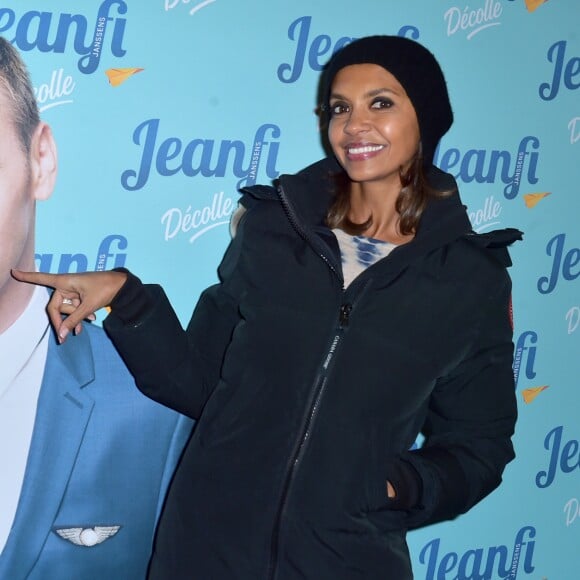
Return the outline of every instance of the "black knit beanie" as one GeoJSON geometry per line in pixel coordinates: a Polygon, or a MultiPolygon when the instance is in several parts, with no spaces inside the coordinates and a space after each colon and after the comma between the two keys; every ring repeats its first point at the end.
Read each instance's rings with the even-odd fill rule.
{"type": "Polygon", "coordinates": [[[454,121],[445,79],[439,64],[432,53],[416,41],[397,36],[371,36],[355,40],[335,53],[327,64],[324,72],[322,97],[327,108],[332,83],[338,71],[349,65],[369,63],[379,65],[395,76],[405,90],[413,105],[417,116],[423,149],[423,162],[426,167],[431,166],[436,148],[441,138],[449,129],[454,121]]]}

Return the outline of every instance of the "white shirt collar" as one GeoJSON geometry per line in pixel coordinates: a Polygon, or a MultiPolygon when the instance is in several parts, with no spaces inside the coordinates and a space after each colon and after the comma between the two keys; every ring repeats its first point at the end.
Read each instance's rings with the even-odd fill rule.
{"type": "Polygon", "coordinates": [[[0,335],[0,350],[2,361],[0,368],[0,399],[19,373],[24,367],[48,329],[49,321],[45,310],[48,299],[48,294],[45,287],[36,287],[29,303],[24,311],[13,324],[0,335]]]}

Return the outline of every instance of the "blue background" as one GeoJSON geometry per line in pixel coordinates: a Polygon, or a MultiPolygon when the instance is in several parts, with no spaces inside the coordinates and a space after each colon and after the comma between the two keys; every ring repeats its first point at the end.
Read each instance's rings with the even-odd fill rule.
{"type": "MultiPolygon", "coordinates": [[[[226,141],[239,141],[244,150],[243,167],[249,169],[259,127],[266,126],[257,173],[257,182],[269,182],[276,172],[292,173],[323,156],[314,109],[319,70],[339,41],[376,33],[405,34],[421,41],[436,54],[446,74],[456,122],[439,147],[439,161],[455,148],[467,163],[447,169],[456,175],[462,196],[478,231],[517,226],[526,237],[512,249],[513,300],[520,414],[515,441],[517,459],[507,467],[502,486],[468,514],[454,521],[413,532],[408,536],[417,580],[521,578],[571,580],[580,577],[580,382],[580,10],[578,0],[553,0],[543,3],[521,0],[473,0],[468,3],[443,0],[278,1],[92,0],[14,0],[0,2],[0,33],[20,47],[37,89],[43,118],[53,127],[59,149],[59,179],[52,199],[39,205],[37,235],[38,266],[54,272],[126,265],[148,282],[162,282],[184,325],[201,290],[216,280],[216,267],[229,239],[227,212],[205,210],[208,230],[195,226],[167,239],[162,216],[171,209],[198,215],[217,198],[234,207],[238,181],[231,158],[222,176],[160,174],[153,159],[148,180],[139,190],[123,187],[122,173],[141,167],[144,144],[133,139],[138,126],[150,120],[159,120],[155,154],[166,139],[185,146],[200,138],[214,168],[220,146],[226,141]],[[96,71],[86,74],[79,69],[79,58],[94,49],[94,33],[99,17],[107,18],[96,71]],[[517,195],[507,198],[503,190],[513,179],[520,146],[529,137],[517,195]],[[143,68],[116,87],[109,84],[107,69],[143,68]],[[510,160],[505,178],[490,165],[494,150],[510,160]],[[79,34],[75,51],[75,26],[64,28],[68,14],[87,24],[87,34],[79,34]],[[279,75],[280,66],[297,60],[304,66],[294,78],[279,75]],[[537,476],[552,464],[554,477],[551,484],[538,487],[537,476]],[[63,51],[41,50],[43,33],[51,46],[59,38],[63,51]],[[557,269],[550,292],[537,283],[557,269]],[[530,403],[523,400],[525,390],[545,386],[530,403]],[[528,208],[525,194],[550,193],[528,208]],[[485,182],[473,180],[478,159],[485,182]],[[300,58],[299,39],[306,40],[306,57],[300,58]],[[539,92],[543,82],[553,86],[552,94],[539,92]],[[80,255],[67,267],[68,254],[80,255]],[[555,435],[562,436],[555,451],[555,435]]],[[[182,156],[164,162],[168,168],[179,168],[182,156]]],[[[202,145],[198,145],[192,161],[199,166],[202,145]]]]}

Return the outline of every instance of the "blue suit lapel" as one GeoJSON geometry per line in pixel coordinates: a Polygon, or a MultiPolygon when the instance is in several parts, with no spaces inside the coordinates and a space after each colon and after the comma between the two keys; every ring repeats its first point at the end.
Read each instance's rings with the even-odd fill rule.
{"type": "Polygon", "coordinates": [[[35,424],[22,488],[14,523],[0,560],[0,578],[25,577],[36,561],[50,532],[74,465],[94,403],[90,396],[81,388],[94,380],[94,367],[88,332],[72,336],[62,345],[58,346],[52,334],[50,340],[44,376],[39,396],[35,424]]]}

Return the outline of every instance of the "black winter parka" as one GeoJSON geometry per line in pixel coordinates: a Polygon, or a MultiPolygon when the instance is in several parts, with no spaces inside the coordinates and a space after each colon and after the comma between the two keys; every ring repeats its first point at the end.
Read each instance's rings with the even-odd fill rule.
{"type": "MultiPolygon", "coordinates": [[[[336,165],[326,159],[296,175],[280,177],[278,188],[254,187],[245,191],[241,202],[247,209],[219,268],[220,283],[203,292],[186,332],[182,329],[160,286],[145,286],[149,302],[136,319],[123,317],[120,298],[104,323],[144,394],[199,421],[175,475],[159,525],[150,578],[167,580],[403,580],[413,578],[405,537],[407,530],[462,514],[499,485],[504,467],[514,456],[510,440],[516,419],[510,298],[509,258],[505,246],[521,237],[517,229],[475,235],[457,194],[430,200],[414,239],[369,268],[344,289],[338,244],[323,222],[330,200],[328,174],[336,165]],[[392,481],[398,497],[387,498],[386,480],[392,481]],[[423,447],[412,449],[419,432],[425,436],[423,447]]],[[[436,189],[453,188],[454,179],[433,167],[428,177],[436,189]]]]}

